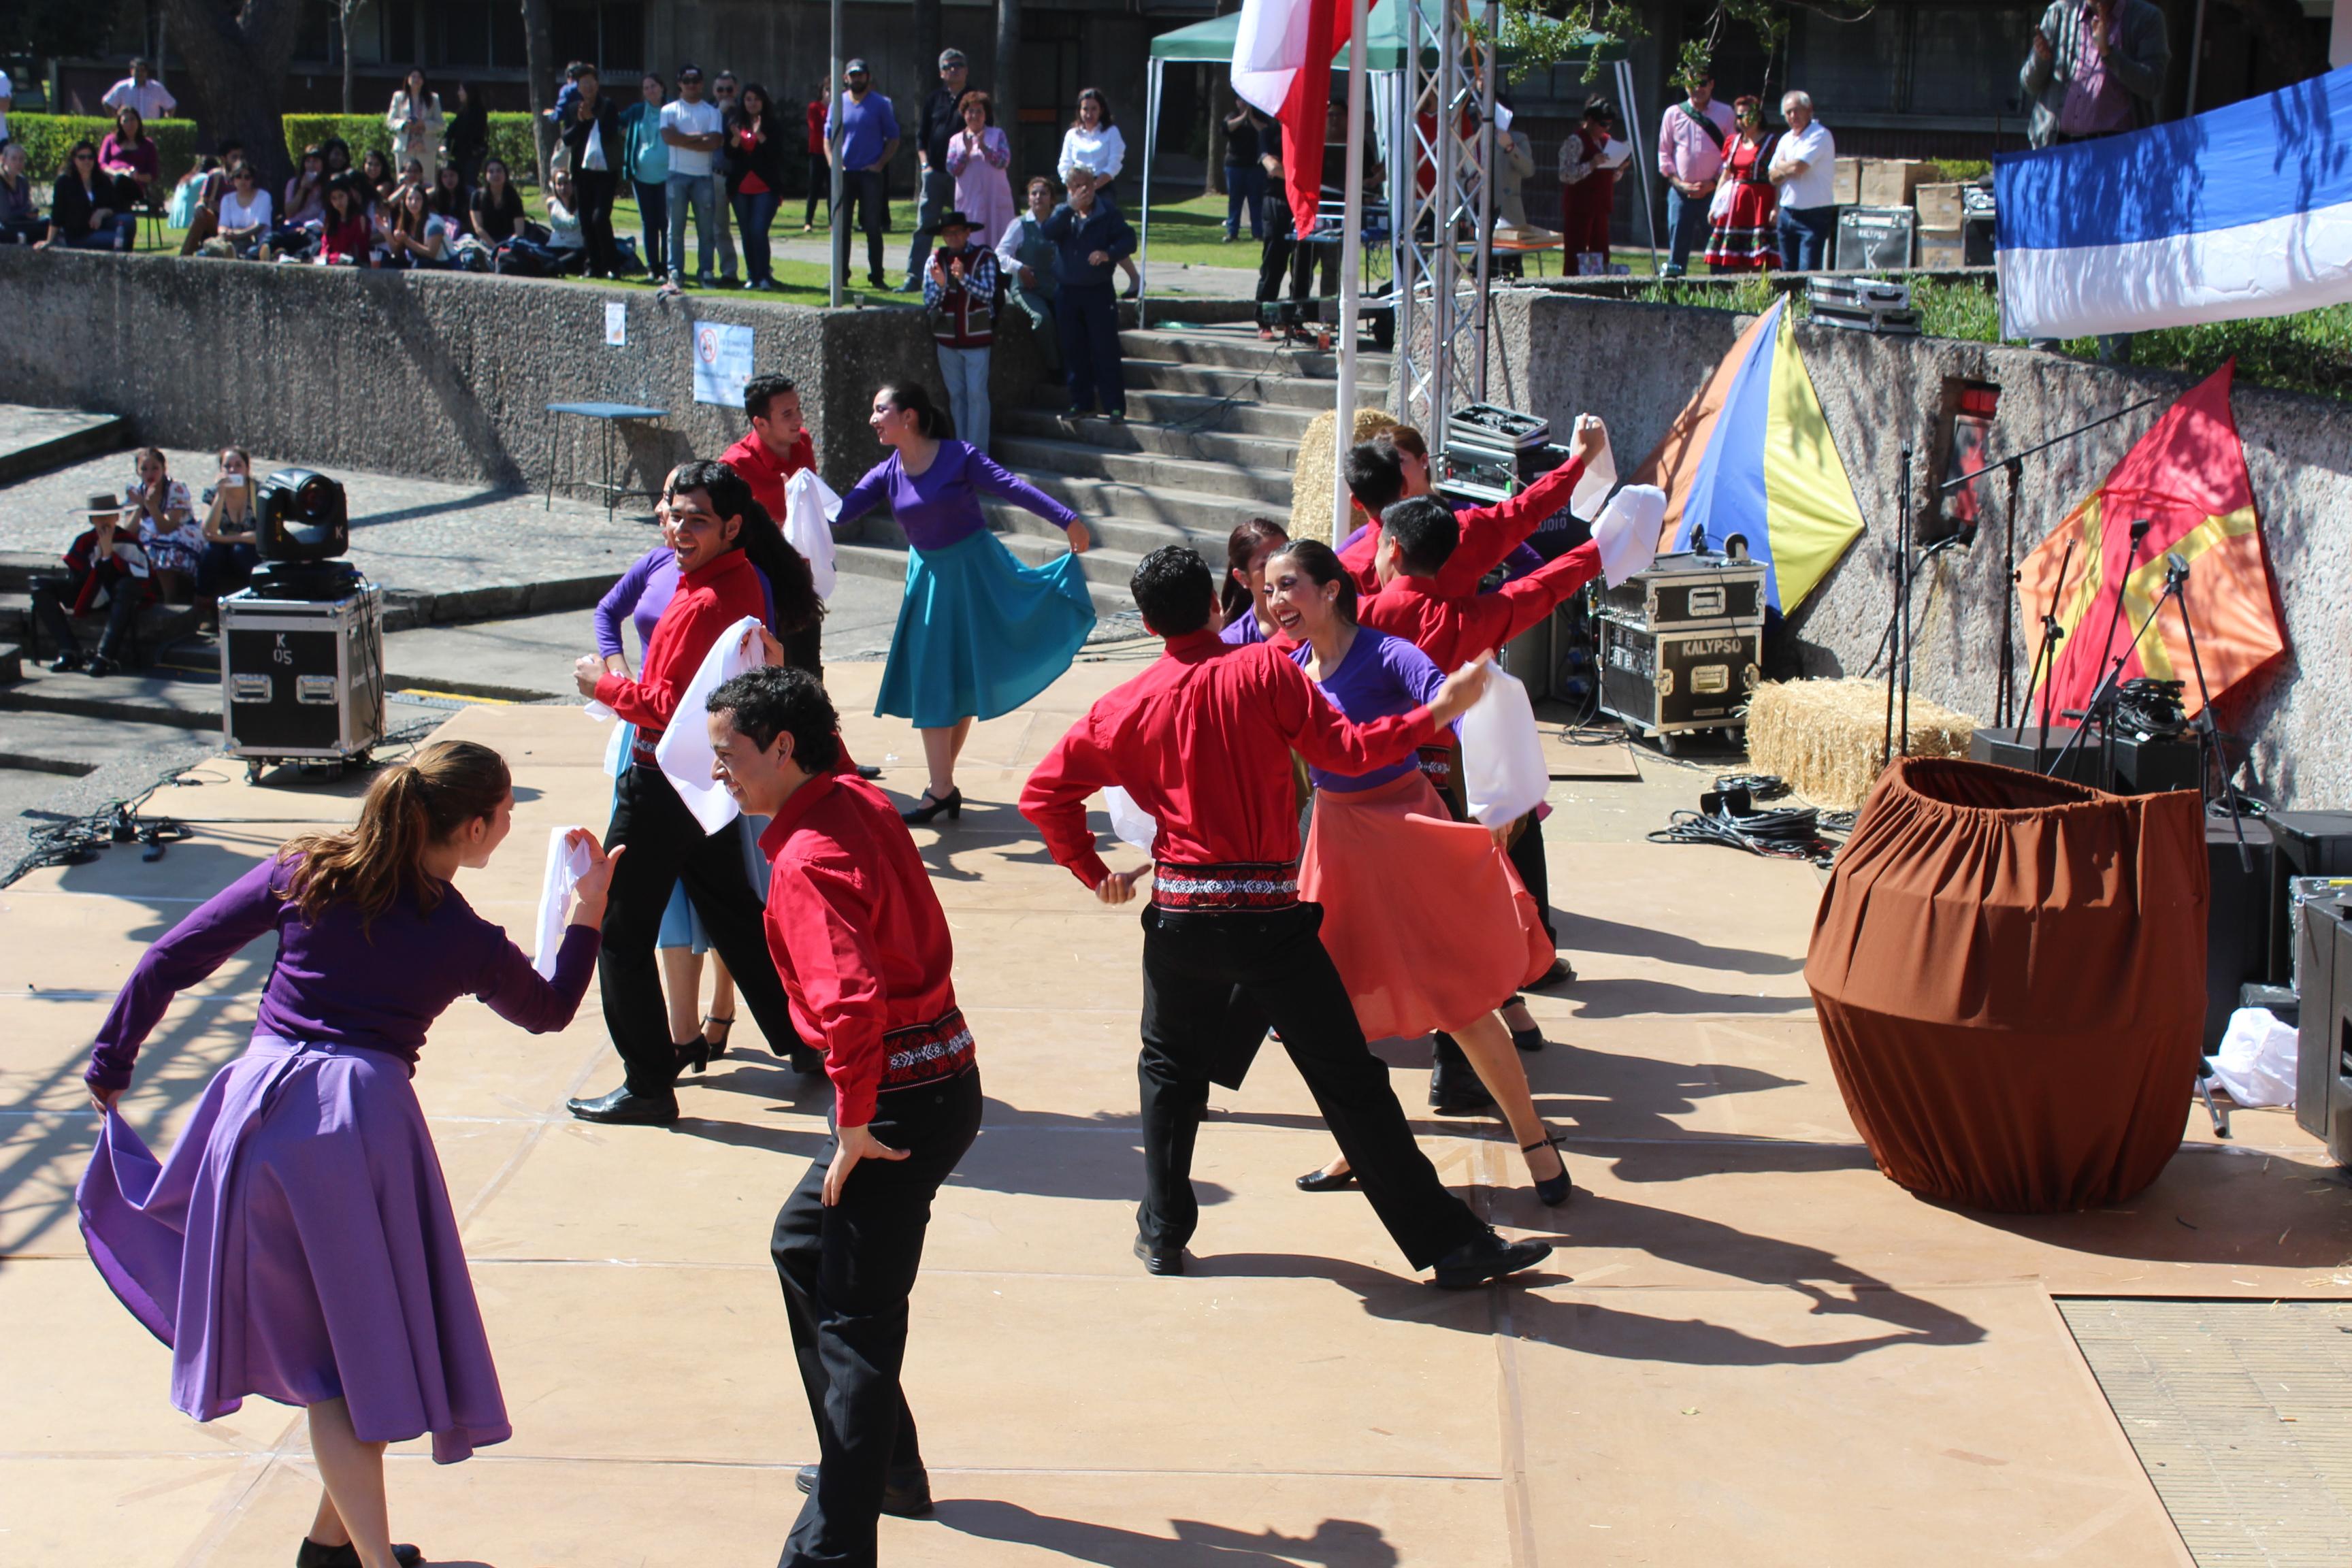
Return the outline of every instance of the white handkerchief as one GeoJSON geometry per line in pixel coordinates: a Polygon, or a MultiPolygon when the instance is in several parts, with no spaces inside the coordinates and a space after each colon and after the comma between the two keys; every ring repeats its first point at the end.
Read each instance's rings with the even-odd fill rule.
{"type": "Polygon", "coordinates": [[[838,516],[842,500],[812,468],[795,472],[786,482],[786,517],[780,521],[787,542],[809,562],[815,592],[821,600],[829,600],[837,582],[832,521],[838,516]]]}
{"type": "Polygon", "coordinates": [[[1590,521],[1596,519],[1617,480],[1612,450],[1604,433],[1603,446],[1572,489],[1569,509],[1573,515],[1590,521]]]}
{"type": "Polygon", "coordinates": [[[1158,829],[1156,820],[1139,807],[1129,793],[1119,786],[1107,786],[1104,792],[1106,805],[1116,837],[1148,856],[1152,855],[1158,829]]]}
{"type": "Polygon", "coordinates": [[[1487,827],[1498,826],[1517,819],[1543,801],[1549,789],[1549,770],[1526,687],[1496,665],[1490,665],[1486,693],[1461,717],[1458,725],[1466,802],[1471,816],[1487,827]]]}
{"type": "Polygon", "coordinates": [[[745,616],[720,635],[689,683],[655,750],[659,767],[708,835],[716,832],[739,815],[740,806],[713,776],[714,754],[708,735],[705,706],[709,694],[730,679],[762,665],[764,658],[758,617],[745,616]],[[748,654],[742,647],[747,633],[752,634],[748,654]]]}
{"type": "Polygon", "coordinates": [[[1599,548],[1605,579],[1612,587],[1619,584],[1654,563],[1666,505],[1665,492],[1654,486],[1635,485],[1621,489],[1603,510],[1592,531],[1599,548]]]}
{"type": "Polygon", "coordinates": [[[537,921],[537,948],[533,966],[542,978],[552,981],[564,934],[573,888],[592,864],[586,846],[568,843],[571,827],[557,827],[551,831],[537,921]]]}

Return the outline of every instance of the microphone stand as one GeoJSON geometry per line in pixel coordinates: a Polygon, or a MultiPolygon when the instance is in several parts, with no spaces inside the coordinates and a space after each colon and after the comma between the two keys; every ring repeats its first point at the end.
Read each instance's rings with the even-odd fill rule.
{"type": "Polygon", "coordinates": [[[2037,684],[2041,687],[2042,704],[2035,748],[2035,773],[2046,774],[2045,755],[2053,700],[2054,667],[2058,643],[2067,635],[2058,623],[2055,612],[2064,591],[2071,557],[2077,541],[2069,537],[2063,553],[2058,581],[2047,610],[2042,616],[2042,636],[2026,689],[2024,712],[2030,718],[2032,698],[2037,684]]]}
{"type": "Polygon", "coordinates": [[[2114,692],[2131,649],[2136,647],[2164,606],[2165,602],[2179,592],[2179,583],[2168,577],[2166,587],[2135,632],[2125,655],[2115,659],[2084,709],[2084,721],[2075,729],[2052,765],[2051,773],[2053,777],[2063,766],[2066,759],[2087,729],[2090,716],[2111,705],[2114,692]]]}
{"type": "Polygon", "coordinates": [[[2017,704],[2013,676],[2014,607],[2018,577],[2016,566],[2016,534],[2022,459],[2011,457],[2004,465],[2008,479],[2008,499],[2006,510],[2005,581],[2000,635],[2000,658],[1997,678],[1996,700],[1996,724],[2004,728],[2015,722],[2017,704]]]}
{"type": "MultiPolygon", "coordinates": [[[[2145,518],[2131,523],[2129,551],[2125,571],[2118,575],[2116,598],[2099,663],[2103,668],[2113,653],[2113,637],[2120,621],[2131,575],[2137,564],[2137,551],[2153,523],[2145,518]]],[[[2127,646],[2125,657],[2116,661],[2114,670],[2102,679],[2081,714],[2076,728],[2053,764],[2053,773],[2063,765],[2086,729],[2099,714],[2099,694],[2109,689],[2138,640],[2137,636],[2127,646]]],[[[2103,772],[2101,788],[2106,788],[2112,782],[2111,775],[2103,772]]],[[[2104,753],[2105,722],[2101,719],[2104,753]]],[[[2103,768],[2112,765],[2103,763],[2103,768]]]]}
{"type": "Polygon", "coordinates": [[[2186,607],[2185,590],[2189,573],[2189,562],[2177,552],[2168,552],[2167,594],[2177,601],[2200,700],[2199,724],[2201,743],[2211,748],[2221,774],[2222,795],[2229,810],[2242,872],[2252,876],[2252,863],[2243,833],[2239,799],[2232,779],[2233,773],[2213,716],[2211,700],[2194,635],[2193,621],[2186,607]]]}
{"type": "MultiPolygon", "coordinates": [[[[1901,602],[1901,747],[1904,756],[1908,756],[1908,700],[1910,696],[1913,645],[1912,595],[1915,574],[1906,570],[1901,602]]],[[[1905,554],[1907,558],[1914,531],[1909,508],[1914,450],[1907,443],[1901,450],[1899,492],[1905,554]]]]}

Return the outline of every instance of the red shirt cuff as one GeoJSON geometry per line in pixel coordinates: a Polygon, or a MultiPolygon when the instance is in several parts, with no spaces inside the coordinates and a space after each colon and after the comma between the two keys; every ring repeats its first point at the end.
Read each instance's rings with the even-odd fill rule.
{"type": "Polygon", "coordinates": [[[614,700],[616,694],[633,683],[629,679],[614,672],[608,671],[599,677],[595,686],[595,700],[610,707],[616,706],[614,700]]]}

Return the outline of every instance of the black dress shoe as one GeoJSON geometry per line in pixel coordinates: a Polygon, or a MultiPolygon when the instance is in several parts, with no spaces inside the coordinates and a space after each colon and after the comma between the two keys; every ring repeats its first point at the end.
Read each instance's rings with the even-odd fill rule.
{"type": "Polygon", "coordinates": [[[1296,1185],[1302,1191],[1313,1193],[1339,1192],[1358,1185],[1356,1173],[1351,1170],[1331,1174],[1319,1168],[1296,1178],[1296,1185]]]}
{"type": "Polygon", "coordinates": [[[65,673],[77,671],[82,668],[85,661],[84,657],[79,650],[68,650],[59,654],[48,667],[51,673],[65,673]]]}
{"type": "Polygon", "coordinates": [[[1433,1036],[1434,1062],[1430,1080],[1429,1103],[1436,1114],[1449,1116],[1477,1115],[1493,1108],[1495,1102],[1491,1094],[1450,1035],[1439,1031],[1433,1036]]]}
{"type": "Polygon", "coordinates": [[[573,1099],[567,1101],[567,1110],[579,1120],[601,1123],[632,1125],[668,1125],[678,1120],[679,1110],[674,1092],[656,1096],[636,1093],[625,1086],[596,1099],[573,1099]]]}
{"type": "MultiPolygon", "coordinates": [[[[362,1568],[362,1561],[353,1545],[349,1543],[332,1547],[324,1546],[306,1537],[298,1550],[297,1568],[362,1568]]],[[[413,1544],[394,1543],[392,1549],[394,1559],[401,1568],[412,1568],[424,1562],[421,1550],[413,1544]]]]}
{"type": "Polygon", "coordinates": [[[875,764],[856,764],[856,772],[859,777],[869,780],[878,778],[882,772],[881,766],[875,764]]]}
{"type": "Polygon", "coordinates": [[[1556,955],[1549,970],[1528,988],[1540,990],[1559,985],[1572,984],[1576,979],[1575,970],[1565,961],[1556,955]]]}
{"type": "Polygon", "coordinates": [[[1133,1247],[1134,1255],[1145,1265],[1148,1273],[1155,1276],[1169,1277],[1181,1276],[1186,1271],[1182,1247],[1165,1247],[1153,1244],[1139,1235],[1133,1247]]]}
{"type": "MultiPolygon", "coordinates": [[[[887,1476],[881,1511],[898,1518],[927,1518],[934,1510],[925,1468],[915,1468],[903,1470],[894,1469],[887,1476]]],[[[813,1463],[798,1468],[794,1479],[797,1489],[804,1494],[814,1494],[818,1481],[819,1465],[813,1463]]]]}
{"type": "Polygon", "coordinates": [[[1552,1249],[1549,1243],[1528,1240],[1508,1244],[1491,1230],[1480,1239],[1467,1243],[1438,1260],[1434,1267],[1434,1283],[1444,1289],[1465,1289],[1532,1268],[1549,1255],[1552,1249]]]}

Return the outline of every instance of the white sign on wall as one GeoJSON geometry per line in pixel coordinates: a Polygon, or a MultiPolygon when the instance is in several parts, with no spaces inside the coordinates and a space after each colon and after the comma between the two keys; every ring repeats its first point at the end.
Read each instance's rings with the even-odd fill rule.
{"type": "Polygon", "coordinates": [[[754,335],[751,327],[696,322],[692,337],[694,398],[698,402],[737,408],[742,405],[743,389],[751,376],[754,335]]]}
{"type": "Polygon", "coordinates": [[[620,347],[626,345],[626,305],[625,301],[610,301],[604,304],[604,342],[609,346],[620,347]]]}

